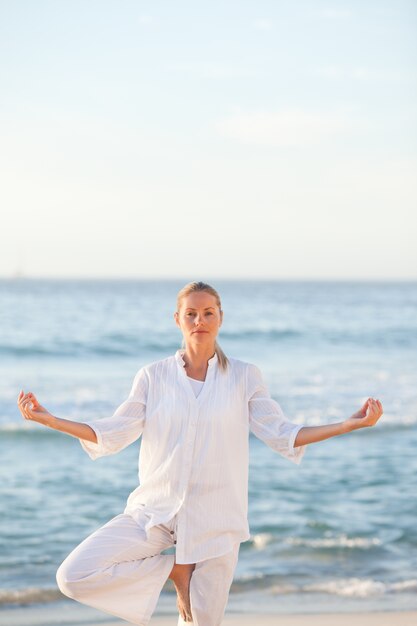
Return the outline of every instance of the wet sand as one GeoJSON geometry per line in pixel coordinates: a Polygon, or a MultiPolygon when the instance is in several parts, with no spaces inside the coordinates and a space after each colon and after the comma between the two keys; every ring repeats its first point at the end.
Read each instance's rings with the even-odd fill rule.
{"type": "MultiPolygon", "coordinates": [[[[278,614],[273,615],[254,613],[239,614],[235,613],[226,615],[223,622],[223,626],[352,626],[352,622],[356,626],[417,626],[417,611],[385,611],[387,612],[335,613],[297,614],[278,614]]],[[[28,626],[41,624],[45,626],[80,626],[81,624],[91,626],[126,626],[128,622],[120,620],[113,620],[108,616],[96,621],[88,619],[84,622],[77,620],[73,621],[70,616],[62,613],[53,617],[47,609],[44,613],[41,607],[30,610],[22,607],[4,611],[0,611],[0,624],[6,626],[28,626]]],[[[151,620],[149,626],[177,626],[178,618],[174,615],[166,616],[154,616],[151,620]]]]}

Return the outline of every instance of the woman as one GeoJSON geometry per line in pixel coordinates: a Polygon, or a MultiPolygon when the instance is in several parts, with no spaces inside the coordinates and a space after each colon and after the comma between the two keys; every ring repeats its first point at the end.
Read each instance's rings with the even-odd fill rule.
{"type": "Polygon", "coordinates": [[[376,424],[383,412],[380,401],[369,398],[360,410],[342,422],[321,426],[308,427],[290,422],[270,395],[257,366],[237,359],[225,357],[216,340],[223,318],[220,298],[215,288],[198,281],[187,285],[179,292],[174,320],[183,333],[183,347],[174,355],[142,367],[136,375],[128,399],[119,406],[113,416],[85,423],[56,418],[40,405],[33,393],[19,392],[18,406],[24,417],[76,437],[92,459],[117,452],[142,436],[139,464],[139,485],[129,496],[124,512],[94,532],[72,551],[57,570],[57,584],[65,595],[139,625],[148,624],[167,577],[173,580],[178,596],[179,624],[193,621],[197,626],[218,626],[222,621],[238,557],[240,543],[250,538],[247,518],[249,431],[274,450],[295,463],[300,463],[307,444],[376,424]],[[165,549],[174,547],[176,554],[162,554],[165,549]]]}

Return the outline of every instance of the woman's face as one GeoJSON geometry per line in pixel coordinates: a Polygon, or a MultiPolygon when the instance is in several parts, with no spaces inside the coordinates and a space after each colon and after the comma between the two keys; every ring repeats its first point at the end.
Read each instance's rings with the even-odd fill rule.
{"type": "Polygon", "coordinates": [[[177,326],[181,329],[186,345],[192,344],[196,345],[199,344],[212,345],[215,341],[220,327],[222,323],[223,313],[220,311],[215,297],[207,292],[202,291],[198,292],[194,292],[183,298],[178,312],[175,312],[174,316],[177,326]]]}

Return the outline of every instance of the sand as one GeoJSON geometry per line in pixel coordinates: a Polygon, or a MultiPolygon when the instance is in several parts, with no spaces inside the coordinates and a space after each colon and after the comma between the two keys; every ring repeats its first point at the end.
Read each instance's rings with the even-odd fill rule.
{"type": "MultiPolygon", "coordinates": [[[[224,626],[353,626],[397,626],[417,626],[417,611],[415,612],[399,612],[365,613],[298,615],[263,615],[257,614],[249,615],[247,614],[226,616],[223,622],[224,626]]],[[[150,626],[176,626],[177,620],[172,617],[159,617],[151,620],[150,626]]],[[[120,622],[116,622],[110,626],[121,626],[120,622]]]]}
{"type": "MultiPolygon", "coordinates": [[[[265,615],[255,614],[251,615],[245,614],[240,615],[226,616],[223,622],[224,626],[353,626],[397,626],[417,626],[417,611],[414,612],[353,613],[338,614],[292,615],[265,615]]],[[[176,626],[176,620],[172,618],[159,617],[151,620],[150,626],[176,626]]],[[[121,626],[119,622],[116,626],[121,626]]]]}
{"type": "MultiPolygon", "coordinates": [[[[275,615],[259,614],[230,614],[225,616],[222,626],[353,626],[402,626],[417,626],[417,611],[386,611],[384,612],[338,613],[292,614],[288,615],[284,614],[275,615]]],[[[63,624],[67,626],[79,625],[83,622],[67,620],[64,615],[56,615],[54,619],[50,621],[51,614],[43,621],[41,615],[42,609],[36,608],[30,617],[27,610],[0,611],[0,625],[5,626],[25,626],[31,624],[47,624],[51,626],[59,626],[63,624]]],[[[151,620],[149,626],[177,626],[178,617],[173,616],[154,616],[151,620]]],[[[118,620],[100,621],[95,622],[89,620],[83,623],[92,626],[127,626],[129,622],[118,620]]]]}

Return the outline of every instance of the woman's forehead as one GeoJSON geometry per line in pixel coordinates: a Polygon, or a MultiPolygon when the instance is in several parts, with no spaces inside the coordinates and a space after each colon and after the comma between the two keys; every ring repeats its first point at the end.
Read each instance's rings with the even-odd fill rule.
{"type": "Polygon", "coordinates": [[[217,307],[217,301],[215,296],[206,292],[196,292],[189,294],[182,299],[181,306],[185,308],[198,308],[217,307]]]}

